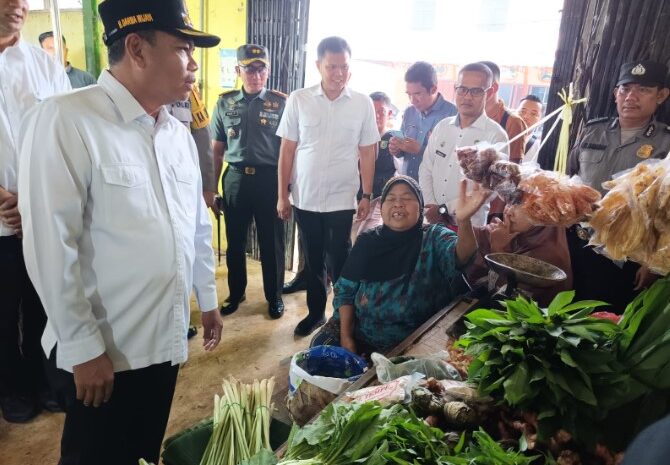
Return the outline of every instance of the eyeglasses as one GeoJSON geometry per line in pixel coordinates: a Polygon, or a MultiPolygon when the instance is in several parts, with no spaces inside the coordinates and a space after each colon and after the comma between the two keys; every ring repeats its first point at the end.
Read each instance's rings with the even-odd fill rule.
{"type": "Polygon", "coordinates": [[[268,70],[267,66],[240,66],[240,68],[244,73],[248,75],[252,75],[257,74],[262,75],[268,72],[268,70]]]}
{"type": "Polygon", "coordinates": [[[457,95],[461,96],[465,96],[469,93],[474,98],[478,98],[484,95],[491,87],[485,89],[480,87],[475,87],[471,88],[463,86],[456,86],[455,89],[457,95]]]}

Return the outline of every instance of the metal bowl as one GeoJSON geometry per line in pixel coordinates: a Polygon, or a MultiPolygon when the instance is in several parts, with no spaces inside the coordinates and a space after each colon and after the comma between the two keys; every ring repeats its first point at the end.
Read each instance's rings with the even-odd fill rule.
{"type": "Polygon", "coordinates": [[[543,261],[524,255],[508,253],[492,253],[485,256],[485,259],[491,269],[500,275],[505,276],[510,284],[517,282],[540,288],[546,288],[561,282],[568,278],[566,273],[558,267],[543,261]]]}

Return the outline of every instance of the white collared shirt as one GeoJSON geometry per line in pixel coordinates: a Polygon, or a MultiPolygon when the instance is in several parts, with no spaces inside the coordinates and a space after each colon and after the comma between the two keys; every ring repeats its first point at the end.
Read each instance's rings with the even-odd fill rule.
{"type": "MultiPolygon", "coordinates": [[[[71,90],[69,79],[62,65],[58,64],[42,50],[19,39],[14,46],[9,47],[0,53],[0,187],[12,193],[17,193],[17,177],[20,128],[21,121],[28,110],[47,97],[71,90]]],[[[14,235],[15,231],[0,222],[0,236],[14,235]]]]}
{"type": "Polygon", "coordinates": [[[57,366],[66,370],[106,352],[113,362],[115,371],[135,369],[169,361],[176,364],[186,361],[190,294],[193,287],[201,309],[207,311],[217,308],[210,218],[203,200],[196,147],[188,130],[162,107],[156,120],[147,114],[130,92],[107,71],[103,71],[97,84],[49,99],[30,112],[24,121],[19,176],[19,206],[23,219],[24,251],[27,270],[46,310],[48,320],[42,342],[47,354],[57,342],[57,366]]]}
{"type": "MultiPolygon", "coordinates": [[[[433,130],[428,142],[419,171],[419,181],[423,194],[425,204],[447,205],[448,211],[453,213],[459,196],[460,182],[464,177],[457,158],[456,152],[457,148],[486,142],[491,144],[508,142],[507,134],[503,128],[483,113],[472,125],[466,128],[461,128],[458,116],[446,118],[438,123],[433,130]]],[[[485,225],[489,209],[488,202],[472,217],[472,224],[476,226],[485,225]]],[[[503,150],[506,154],[508,149],[503,150]]]]}
{"type": "Polygon", "coordinates": [[[332,101],[324,94],[321,84],[315,86],[294,91],[289,97],[280,123],[277,130],[278,136],[298,143],[295,156],[291,178],[291,199],[294,206],[300,209],[315,212],[329,212],[356,209],[356,195],[359,189],[358,148],[376,144],[380,139],[376,123],[374,109],[371,99],[366,95],[353,91],[346,87],[338,97],[332,101]]]}

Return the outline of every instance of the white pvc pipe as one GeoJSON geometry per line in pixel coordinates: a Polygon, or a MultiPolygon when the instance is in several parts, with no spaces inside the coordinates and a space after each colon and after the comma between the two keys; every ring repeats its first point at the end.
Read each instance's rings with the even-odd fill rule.
{"type": "Polygon", "coordinates": [[[62,36],[60,20],[60,11],[58,5],[58,0],[50,0],[50,10],[52,26],[54,47],[54,58],[64,66],[66,65],[63,61],[63,51],[62,36]]]}

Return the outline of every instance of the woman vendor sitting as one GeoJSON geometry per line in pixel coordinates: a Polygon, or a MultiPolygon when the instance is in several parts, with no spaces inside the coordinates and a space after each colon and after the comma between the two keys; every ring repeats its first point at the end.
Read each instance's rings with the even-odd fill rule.
{"type": "MultiPolygon", "coordinates": [[[[519,206],[507,206],[504,213],[504,221],[496,220],[488,225],[474,229],[478,247],[478,253],[473,265],[469,267],[467,272],[468,280],[472,283],[488,275],[488,268],[483,257],[490,253],[506,252],[524,255],[544,261],[558,267],[567,273],[567,279],[548,288],[529,288],[519,283],[519,288],[528,291],[532,297],[540,306],[547,306],[558,292],[572,289],[572,275],[570,257],[567,242],[565,228],[549,226],[534,226],[519,206]]],[[[496,286],[501,286],[506,283],[503,278],[499,278],[496,286]]]]}
{"type": "Polygon", "coordinates": [[[465,181],[462,185],[456,215],[459,227],[457,235],[443,225],[436,224],[423,227],[423,198],[419,185],[409,176],[395,176],[385,185],[381,197],[381,212],[383,225],[360,235],[345,264],[340,277],[334,288],[334,316],[313,339],[311,345],[339,345],[355,353],[385,352],[394,347],[464,290],[464,283],[460,270],[475,256],[476,242],[470,220],[487,199],[490,192],[478,186],[467,196],[465,181]]]}

